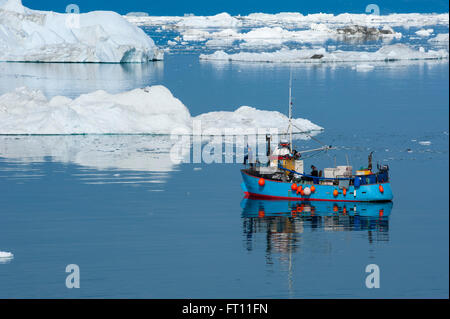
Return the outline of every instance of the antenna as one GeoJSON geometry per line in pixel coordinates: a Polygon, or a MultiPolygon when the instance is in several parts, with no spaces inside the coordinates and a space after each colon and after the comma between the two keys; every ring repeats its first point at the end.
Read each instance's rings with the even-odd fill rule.
{"type": "Polygon", "coordinates": [[[289,126],[290,144],[290,151],[292,154],[293,149],[292,142],[292,105],[293,105],[292,100],[292,68],[290,68],[290,73],[289,92],[289,126]]]}

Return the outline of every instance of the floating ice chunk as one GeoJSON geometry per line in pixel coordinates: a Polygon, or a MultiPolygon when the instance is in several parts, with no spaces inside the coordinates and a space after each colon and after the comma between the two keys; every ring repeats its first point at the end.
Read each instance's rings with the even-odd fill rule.
{"type": "Polygon", "coordinates": [[[385,45],[376,52],[354,51],[344,51],[338,50],[331,52],[327,52],[325,48],[315,49],[305,49],[301,50],[293,49],[283,49],[273,52],[263,52],[259,53],[247,52],[241,52],[233,54],[228,54],[223,51],[217,51],[209,55],[204,54],[200,55],[200,59],[209,60],[236,61],[259,62],[292,62],[311,63],[334,62],[360,62],[383,61],[412,60],[421,60],[448,59],[449,55],[449,51],[442,49],[437,51],[433,50],[416,50],[404,44],[385,45]]]}
{"type": "Polygon", "coordinates": [[[431,145],[431,141],[419,141],[418,143],[421,145],[426,146],[431,145]]]}
{"type": "Polygon", "coordinates": [[[75,15],[33,10],[27,8],[22,5],[21,0],[0,0],[0,61],[64,62],[145,62],[151,60],[163,60],[163,52],[157,49],[152,39],[146,35],[144,31],[129,22],[121,16],[114,12],[102,11],[97,11],[75,15]]]}
{"type": "Polygon", "coordinates": [[[49,100],[39,91],[23,87],[0,96],[0,134],[61,134],[108,133],[143,133],[168,134],[174,126],[189,129],[191,125],[191,117],[189,111],[182,102],[175,98],[168,89],[162,86],[154,86],[141,89],[137,89],[117,94],[110,94],[104,91],[97,91],[82,95],[73,100],[63,96],[56,96],[49,100]]]}
{"type": "MultiPolygon", "coordinates": [[[[97,91],[79,96],[78,98],[72,99],[62,96],[56,96],[48,100],[41,91],[23,87],[0,96],[0,134],[171,134],[175,128],[190,135],[209,131],[213,128],[235,128],[244,130],[250,128],[274,128],[286,130],[288,123],[288,117],[276,111],[264,111],[245,106],[238,109],[234,112],[212,112],[192,117],[187,107],[179,100],[164,86],[153,86],[115,94],[110,94],[104,91],[97,91]],[[193,120],[200,120],[203,131],[194,132],[192,128],[193,120]]],[[[304,119],[294,119],[295,131],[320,131],[322,128],[304,119]]]]}
{"type": "Polygon", "coordinates": [[[227,13],[224,12],[213,16],[189,16],[185,17],[177,23],[177,26],[181,28],[206,28],[233,27],[237,27],[241,26],[241,22],[227,13]]]}
{"type": "Polygon", "coordinates": [[[342,37],[349,37],[356,38],[361,37],[365,38],[369,37],[376,38],[383,37],[394,38],[399,38],[403,35],[392,31],[392,29],[382,29],[353,26],[347,28],[334,30],[329,28],[324,24],[319,24],[313,23],[308,27],[310,29],[293,31],[278,26],[274,27],[268,27],[254,28],[246,32],[239,32],[234,29],[226,29],[214,32],[210,32],[203,29],[190,29],[182,30],[183,38],[186,41],[207,41],[211,44],[218,45],[231,45],[235,41],[244,41],[239,45],[242,47],[251,47],[280,45],[286,42],[313,43],[322,43],[330,39],[339,39],[342,37]]]}
{"type": "MultiPolygon", "coordinates": [[[[271,111],[259,110],[255,108],[247,106],[242,106],[233,112],[220,111],[205,113],[195,117],[196,120],[200,120],[203,127],[216,129],[220,131],[223,129],[235,129],[237,133],[235,134],[246,134],[244,130],[268,129],[273,128],[278,129],[280,134],[286,132],[288,125],[288,117],[285,115],[277,111],[271,111]]],[[[293,126],[293,132],[298,133],[323,130],[323,128],[305,119],[298,118],[292,120],[293,126]]]]}
{"type": "Polygon", "coordinates": [[[432,42],[439,43],[443,42],[443,43],[447,42],[448,44],[449,40],[449,35],[448,33],[445,33],[441,34],[437,34],[437,36],[428,40],[428,42],[432,42]]]}
{"type": "Polygon", "coordinates": [[[428,37],[432,34],[434,30],[430,28],[431,29],[421,29],[415,32],[415,34],[416,34],[422,37],[428,37]]]}
{"type": "Polygon", "coordinates": [[[0,263],[6,263],[12,260],[14,256],[11,252],[8,252],[0,251],[0,263]]]}

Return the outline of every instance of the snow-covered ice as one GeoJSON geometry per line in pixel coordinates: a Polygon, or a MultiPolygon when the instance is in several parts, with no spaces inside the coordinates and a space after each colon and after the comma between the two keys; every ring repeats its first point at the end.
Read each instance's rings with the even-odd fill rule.
{"type": "Polygon", "coordinates": [[[415,32],[415,34],[420,36],[423,37],[428,37],[432,34],[434,30],[430,28],[431,29],[421,29],[415,32]]]}
{"type": "Polygon", "coordinates": [[[241,21],[227,13],[224,12],[213,16],[187,16],[177,23],[177,27],[184,28],[209,28],[238,27],[242,25],[241,21]]]}
{"type": "MultiPolygon", "coordinates": [[[[275,128],[285,131],[288,124],[288,117],[276,111],[264,111],[246,106],[241,107],[233,112],[212,112],[192,117],[187,107],[179,100],[165,87],[160,85],[113,94],[101,90],[81,95],[74,100],[60,95],[49,99],[40,91],[22,87],[0,96],[0,134],[171,134],[176,129],[192,134],[197,134],[193,127],[193,120],[200,120],[202,130],[209,131],[213,128],[235,128],[239,129],[258,128],[275,128]]],[[[293,119],[297,127],[294,132],[320,131],[322,128],[305,119],[293,119]]]]}
{"type": "Polygon", "coordinates": [[[261,62],[292,62],[311,63],[334,62],[361,62],[384,61],[411,60],[421,60],[448,59],[449,55],[448,51],[443,49],[437,50],[431,50],[425,51],[422,47],[417,50],[407,45],[401,44],[395,44],[393,45],[387,45],[374,52],[360,51],[343,51],[339,50],[328,52],[325,48],[315,49],[283,49],[272,52],[241,52],[233,54],[229,54],[223,51],[217,51],[209,55],[205,54],[200,55],[200,59],[207,60],[232,61],[261,62]]]}
{"type": "Polygon", "coordinates": [[[449,35],[448,33],[445,33],[441,34],[437,34],[436,37],[429,39],[428,42],[437,43],[442,43],[449,42],[449,35]]]}
{"type": "Polygon", "coordinates": [[[146,35],[144,31],[131,23],[115,12],[103,11],[96,11],[76,15],[34,10],[24,7],[20,0],[0,0],[0,61],[64,62],[145,62],[151,60],[163,60],[163,52],[158,49],[151,38],[146,35]]]}
{"type": "MultiPolygon", "coordinates": [[[[215,130],[230,129],[243,130],[250,128],[266,129],[275,128],[279,129],[280,133],[284,133],[288,126],[288,120],[287,116],[277,111],[271,111],[261,110],[247,106],[242,106],[233,112],[219,111],[204,113],[194,118],[197,120],[201,120],[202,128],[205,127],[208,131],[215,130]]],[[[292,120],[293,126],[293,132],[297,133],[311,131],[319,131],[323,129],[319,126],[306,119],[298,118],[292,120]]]]}

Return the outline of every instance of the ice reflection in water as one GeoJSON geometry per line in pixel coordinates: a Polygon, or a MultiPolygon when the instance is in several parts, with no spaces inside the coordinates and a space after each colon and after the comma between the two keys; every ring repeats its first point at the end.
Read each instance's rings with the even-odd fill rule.
{"type": "Polygon", "coordinates": [[[59,136],[0,136],[0,156],[6,164],[1,166],[0,175],[4,178],[18,181],[22,179],[27,180],[44,176],[39,167],[31,164],[50,161],[75,164],[83,167],[72,175],[79,178],[83,183],[94,184],[111,184],[115,183],[130,184],[156,184],[165,183],[169,173],[177,167],[170,158],[170,149],[172,144],[169,136],[133,135],[63,135],[59,136]]]}

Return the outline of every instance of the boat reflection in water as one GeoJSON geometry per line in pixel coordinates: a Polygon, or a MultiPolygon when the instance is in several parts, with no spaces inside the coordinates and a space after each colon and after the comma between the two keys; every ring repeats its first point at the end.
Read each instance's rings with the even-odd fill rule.
{"type": "Polygon", "coordinates": [[[260,233],[266,233],[267,253],[275,252],[284,253],[295,251],[300,245],[301,235],[307,232],[345,232],[358,231],[367,232],[369,243],[376,242],[389,242],[389,216],[391,212],[393,203],[389,202],[367,203],[362,202],[354,203],[330,202],[280,201],[260,200],[245,198],[241,202],[244,234],[246,235],[246,245],[248,250],[252,250],[254,235],[260,233]]]}

